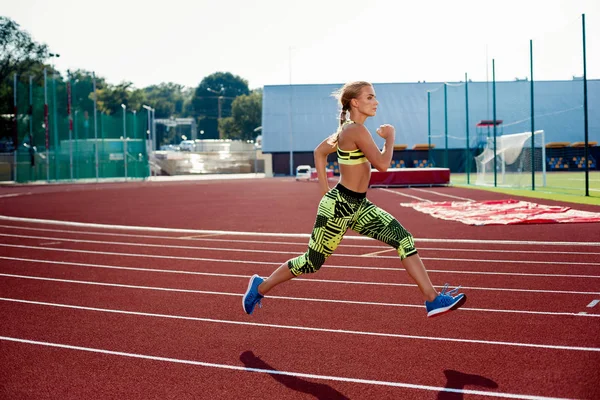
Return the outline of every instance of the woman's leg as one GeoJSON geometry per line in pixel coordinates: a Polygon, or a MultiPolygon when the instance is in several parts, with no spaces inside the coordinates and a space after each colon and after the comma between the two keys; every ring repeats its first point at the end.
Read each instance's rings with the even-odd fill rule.
{"type": "Polygon", "coordinates": [[[293,259],[289,260],[276,269],[273,273],[258,286],[257,290],[263,296],[278,285],[302,274],[317,272],[327,259],[335,250],[341,241],[351,222],[354,212],[358,207],[358,202],[352,206],[339,192],[337,188],[333,188],[320,200],[316,219],[309,243],[307,252],[293,259]]]}
{"type": "Polygon", "coordinates": [[[433,286],[423,263],[414,246],[414,241],[412,235],[390,214],[384,210],[376,206],[366,199],[357,214],[356,221],[349,227],[358,233],[381,241],[397,249],[399,255],[403,266],[406,270],[411,278],[416,282],[425,300],[429,301],[434,300],[438,293],[433,286]]]}
{"type": "Polygon", "coordinates": [[[273,288],[278,285],[295,277],[291,272],[288,266],[288,261],[279,267],[266,279],[258,286],[258,291],[261,295],[265,295],[273,288]]]}

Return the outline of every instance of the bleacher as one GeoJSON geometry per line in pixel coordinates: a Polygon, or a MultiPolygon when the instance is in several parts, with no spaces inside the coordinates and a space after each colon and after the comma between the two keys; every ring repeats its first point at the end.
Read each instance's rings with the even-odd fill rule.
{"type": "Polygon", "coordinates": [[[424,168],[433,167],[433,163],[429,162],[427,159],[422,159],[420,160],[413,160],[413,164],[414,168],[424,168]]]}
{"type": "MultiPolygon", "coordinates": [[[[577,169],[581,169],[581,170],[585,169],[585,157],[581,156],[577,156],[572,158],[573,167],[577,169]]],[[[590,155],[592,154],[588,154],[588,168],[591,169],[596,169],[596,160],[590,155]]]]}
{"type": "MultiPolygon", "coordinates": [[[[569,171],[585,170],[585,156],[583,156],[585,144],[584,142],[576,142],[572,143],[566,142],[553,142],[546,144],[546,165],[548,171],[569,171]]],[[[588,165],[589,169],[597,169],[597,163],[595,158],[590,154],[588,154],[588,165]]],[[[588,144],[589,147],[593,147],[597,146],[597,142],[591,140],[588,144]]]]}
{"type": "Polygon", "coordinates": [[[546,157],[547,165],[548,170],[554,171],[559,170],[568,170],[569,166],[568,162],[562,157],[546,157]]]}
{"type": "Polygon", "coordinates": [[[332,170],[335,176],[339,176],[340,172],[339,169],[339,165],[337,161],[329,161],[327,164],[326,168],[332,170]]]}
{"type": "Polygon", "coordinates": [[[406,168],[406,165],[404,160],[393,160],[392,159],[390,168],[406,168]]]}

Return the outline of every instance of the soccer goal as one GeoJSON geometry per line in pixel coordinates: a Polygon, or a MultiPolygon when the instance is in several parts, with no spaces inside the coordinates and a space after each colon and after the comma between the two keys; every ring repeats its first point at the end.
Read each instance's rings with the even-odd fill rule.
{"type": "Polygon", "coordinates": [[[535,186],[546,186],[546,155],[544,131],[540,130],[534,132],[534,143],[532,148],[531,141],[532,132],[527,132],[497,136],[495,146],[493,137],[488,137],[484,150],[475,159],[477,171],[476,185],[493,186],[514,187],[532,187],[532,179],[535,179],[535,186]],[[496,167],[496,174],[493,173],[496,167]]]}

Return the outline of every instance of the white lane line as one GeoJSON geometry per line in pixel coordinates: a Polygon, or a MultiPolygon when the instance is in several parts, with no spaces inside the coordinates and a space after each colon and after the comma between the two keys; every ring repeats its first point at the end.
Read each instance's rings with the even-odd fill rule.
{"type": "MultiPolygon", "coordinates": [[[[115,266],[98,264],[77,263],[58,261],[22,259],[0,256],[0,259],[4,259],[37,263],[42,263],[62,265],[88,267],[95,268],[124,270],[139,271],[157,273],[164,273],[187,274],[205,276],[233,277],[238,278],[248,278],[251,276],[245,275],[202,272],[181,270],[157,269],[134,267],[115,266]]],[[[300,278],[294,278],[294,282],[309,282],[332,283],[379,286],[396,287],[416,287],[416,284],[383,282],[361,281],[340,280],[309,278],[300,278]]],[[[524,289],[512,288],[492,288],[461,286],[464,289],[468,289],[490,291],[507,291],[532,293],[573,294],[589,295],[600,294],[600,292],[584,292],[557,290],[524,289]]],[[[442,287],[441,284],[433,287],[442,287]]]]}
{"type": "MultiPolygon", "coordinates": [[[[121,284],[72,280],[8,274],[0,274],[2,276],[11,278],[36,280],[65,283],[79,284],[97,286],[114,287],[130,289],[149,290],[186,293],[231,296],[243,296],[239,293],[219,292],[198,290],[156,287],[141,286],[121,284]]],[[[271,299],[298,301],[362,305],[392,307],[424,308],[422,305],[395,303],[370,302],[330,299],[308,298],[281,296],[267,296],[271,299]]],[[[569,312],[535,311],[527,310],[481,309],[477,308],[461,307],[459,311],[471,311],[494,312],[540,315],[563,316],[577,316],[580,314],[569,312]]],[[[600,317],[600,315],[587,315],[591,317],[600,317]]],[[[336,283],[332,281],[324,281],[330,283],[336,283]]]]}
{"type": "MultiPolygon", "coordinates": [[[[396,250],[395,248],[389,248],[387,249],[378,251],[365,254],[356,255],[359,257],[371,257],[380,254],[393,251],[397,251],[396,250]]],[[[352,255],[348,255],[346,256],[350,256],[352,255]]],[[[337,254],[340,255],[342,254],[337,254]]]]}
{"type": "MultiPolygon", "coordinates": [[[[182,233],[194,235],[203,234],[213,234],[237,236],[270,237],[302,238],[309,239],[311,233],[284,233],[262,232],[229,231],[217,230],[202,230],[171,228],[116,225],[89,223],[85,223],[65,221],[27,218],[13,217],[0,215],[0,220],[4,220],[17,222],[67,226],[115,230],[143,231],[152,232],[177,233],[182,233]]],[[[600,242],[573,242],[529,241],[495,240],[459,239],[455,238],[451,239],[415,238],[415,240],[421,242],[444,243],[469,243],[503,245],[501,244],[522,245],[568,246],[600,246],[600,242]]],[[[348,235],[343,238],[350,240],[356,240],[375,241],[370,237],[348,235]]]]}
{"type": "MultiPolygon", "coordinates": [[[[151,254],[109,252],[86,250],[55,248],[10,244],[0,243],[0,247],[5,247],[34,249],[46,251],[67,252],[73,252],[91,254],[113,255],[137,257],[159,258],[189,260],[211,260],[203,258],[174,256],[167,256],[151,254]]],[[[517,260],[472,259],[437,257],[421,257],[422,260],[428,261],[441,261],[479,263],[514,264],[532,264],[555,265],[562,265],[566,262],[553,261],[555,262],[541,261],[517,260]]],[[[235,252],[281,254],[297,255],[299,252],[291,252],[260,250],[247,250],[231,248],[193,247],[189,247],[189,249],[218,251],[223,252],[235,252]]],[[[98,242],[98,244],[104,244],[145,247],[155,247],[162,248],[170,246],[164,245],[137,244],[113,242],[98,242]]],[[[600,263],[584,262],[568,262],[568,266],[600,266],[600,263]]],[[[346,254],[335,254],[336,258],[341,257],[358,258],[358,255],[346,254]]],[[[372,256],[375,258],[384,259],[384,258],[399,259],[395,256],[372,256]]],[[[85,241],[70,239],[61,239],[67,241],[88,243],[94,241],[85,241]]],[[[172,246],[176,248],[186,248],[186,246],[172,246]]],[[[246,263],[259,263],[261,262],[243,261],[246,263]]],[[[275,262],[268,262],[268,264],[282,264],[275,262]]]]}
{"type": "Polygon", "coordinates": [[[204,322],[223,324],[251,326],[308,331],[346,334],[351,335],[360,335],[406,339],[465,343],[520,347],[575,351],[596,352],[600,352],[600,348],[592,347],[557,345],[533,343],[494,341],[474,339],[453,338],[436,336],[425,336],[394,333],[363,331],[358,331],[339,329],[273,324],[217,319],[163,314],[138,312],[114,309],[109,309],[62,304],[33,301],[0,297],[0,301],[12,302],[38,305],[100,312],[142,316],[171,319],[175,319],[204,322]]]}
{"type": "Polygon", "coordinates": [[[235,365],[211,363],[200,361],[180,359],[107,350],[105,349],[93,348],[24,339],[4,336],[0,336],[0,340],[49,347],[80,351],[116,356],[164,362],[197,366],[246,372],[259,373],[287,376],[317,380],[343,382],[361,384],[402,388],[440,392],[446,392],[477,395],[491,397],[533,400],[562,400],[564,399],[529,395],[464,389],[457,389],[399,382],[372,380],[357,378],[311,374],[305,373],[254,368],[235,365]]]}
{"type": "Polygon", "coordinates": [[[600,300],[594,300],[590,302],[587,306],[588,308],[592,308],[596,306],[599,302],[600,304],[600,300]]]}
{"type": "MultiPolygon", "coordinates": [[[[14,257],[0,256],[0,259],[15,261],[20,261],[36,263],[45,263],[63,265],[81,266],[103,268],[109,268],[129,270],[137,270],[151,272],[163,272],[178,273],[201,274],[212,275],[209,273],[181,270],[145,268],[139,268],[87,263],[81,263],[40,259],[33,259],[14,257]]],[[[585,278],[600,279],[600,275],[551,274],[522,273],[504,272],[464,271],[442,270],[427,269],[428,273],[468,274],[477,275],[495,275],[518,276],[541,277],[570,278],[585,278]]],[[[326,265],[321,268],[346,269],[377,270],[399,272],[400,268],[374,267],[350,266],[344,266],[326,265]]],[[[237,264],[244,263],[243,261],[222,259],[202,259],[202,261],[206,261],[228,263],[237,264]]],[[[281,263],[270,263],[264,262],[265,265],[278,265],[281,263]]],[[[319,281],[316,279],[311,279],[311,281],[319,281]]],[[[297,278],[295,280],[302,279],[304,278],[297,278]]]]}
{"type": "MultiPolygon", "coordinates": [[[[559,290],[548,290],[508,288],[482,287],[470,286],[461,286],[462,289],[486,291],[496,291],[522,293],[533,293],[545,295],[550,294],[590,295],[600,295],[600,292],[590,292],[559,290]]],[[[294,282],[312,282],[340,284],[365,285],[372,286],[401,287],[417,287],[417,284],[399,283],[375,282],[361,281],[337,280],[327,279],[327,280],[312,278],[295,278],[294,282]]],[[[74,280],[64,280],[52,278],[24,275],[0,273],[0,276],[13,277],[27,279],[33,279],[57,281],[61,282],[76,283],[99,284],[102,283],[74,280]]],[[[225,276],[249,278],[251,276],[239,275],[221,274],[217,276],[227,277],[225,276]]],[[[209,275],[214,273],[196,273],[199,275],[209,275]]],[[[442,285],[434,285],[434,287],[442,288],[442,285]]]]}
{"type": "Polygon", "coordinates": [[[435,190],[428,189],[410,188],[413,190],[419,191],[427,193],[431,193],[444,197],[452,198],[467,201],[474,201],[473,199],[461,197],[435,191],[435,190]]]}
{"type": "MultiPolygon", "coordinates": [[[[183,240],[179,237],[173,236],[147,235],[142,235],[107,232],[83,231],[36,228],[4,225],[0,225],[0,228],[6,228],[10,229],[65,233],[81,235],[113,236],[133,238],[163,239],[168,240],[183,240]]],[[[220,239],[214,237],[220,235],[206,235],[203,237],[185,237],[190,241],[204,241],[215,242],[238,243],[258,244],[307,246],[308,241],[295,242],[283,241],[250,240],[236,239],[220,239]]],[[[419,246],[419,250],[436,251],[469,252],[510,253],[517,253],[522,254],[524,250],[486,249],[458,248],[456,246],[445,248],[425,247],[419,246]]],[[[527,253],[538,254],[600,255],[600,252],[585,252],[564,250],[560,251],[546,250],[541,251],[527,250],[527,253]]],[[[345,244],[342,242],[338,247],[354,248],[389,249],[389,246],[360,244],[345,244]]],[[[418,241],[424,241],[421,239],[415,239],[418,241]]],[[[457,243],[453,240],[451,244],[457,243]]]]}
{"type": "Polygon", "coordinates": [[[31,195],[33,193],[29,192],[24,192],[26,193],[16,193],[0,195],[0,199],[1,198],[18,197],[19,196],[31,195]]]}
{"type": "Polygon", "coordinates": [[[415,196],[410,195],[403,193],[398,192],[388,189],[380,188],[378,189],[387,192],[392,193],[396,195],[402,196],[418,200],[426,202],[432,202],[429,200],[425,199],[415,196]]]}

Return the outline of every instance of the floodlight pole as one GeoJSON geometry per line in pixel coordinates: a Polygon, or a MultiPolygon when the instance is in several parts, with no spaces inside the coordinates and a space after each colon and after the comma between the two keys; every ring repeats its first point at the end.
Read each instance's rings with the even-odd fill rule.
{"type": "Polygon", "coordinates": [[[44,123],[45,136],[46,158],[46,179],[48,183],[50,180],[50,173],[49,168],[50,170],[49,157],[49,128],[48,123],[49,125],[48,107],[47,84],[47,70],[48,69],[44,68],[44,123]]]}
{"type": "Polygon", "coordinates": [[[150,160],[150,156],[152,149],[152,138],[151,119],[151,115],[152,109],[151,107],[147,105],[143,105],[143,108],[147,110],[147,147],[146,145],[147,152],[148,170],[149,176],[152,176],[152,170],[150,160]]]}
{"type": "MultiPolygon", "coordinates": [[[[535,189],[535,159],[534,155],[535,149],[534,145],[535,141],[535,131],[534,108],[534,87],[533,64],[533,42],[534,41],[530,40],[530,85],[531,119],[531,153],[532,177],[532,182],[531,186],[533,192],[535,189]]],[[[547,161],[543,160],[541,161],[544,163],[547,161]]]]}
{"type": "MultiPolygon", "coordinates": [[[[52,62],[53,78],[53,125],[54,145],[55,167],[55,180],[59,180],[59,151],[58,153],[59,145],[59,137],[57,119],[57,111],[56,88],[56,71],[54,61],[52,62]]],[[[54,59],[60,57],[60,54],[52,53],[48,55],[54,59]]]]}
{"type": "Polygon", "coordinates": [[[444,166],[449,169],[448,148],[448,117],[447,96],[447,83],[444,83],[444,117],[445,135],[445,139],[444,160],[444,166]]]}
{"type": "Polygon", "coordinates": [[[94,134],[95,142],[94,140],[95,148],[95,167],[96,179],[98,182],[99,176],[99,153],[98,144],[97,121],[97,100],[96,81],[95,72],[92,73],[93,81],[93,85],[94,99],[93,103],[94,107],[93,111],[94,113],[93,118],[94,116],[94,134]]]}
{"type": "Polygon", "coordinates": [[[427,108],[428,128],[428,165],[432,164],[431,163],[431,150],[432,152],[431,145],[431,108],[430,104],[431,92],[427,90],[427,108]]]}
{"type": "Polygon", "coordinates": [[[497,135],[496,107],[496,98],[495,63],[495,59],[492,59],[492,71],[493,87],[492,85],[493,91],[493,132],[494,154],[494,187],[497,187],[497,143],[496,139],[497,135]]]}
{"type": "Polygon", "coordinates": [[[585,196],[589,197],[589,150],[588,146],[589,132],[588,109],[587,82],[586,50],[586,37],[585,18],[585,14],[582,14],[582,27],[583,49],[583,80],[584,114],[584,142],[585,150],[584,148],[585,164],[585,196]]]}
{"type": "Polygon", "coordinates": [[[125,178],[126,180],[128,176],[127,163],[127,145],[126,124],[126,105],[122,104],[121,105],[121,106],[123,110],[123,143],[124,165],[124,172],[125,178]]]}
{"type": "Polygon", "coordinates": [[[465,106],[466,114],[465,112],[466,125],[465,123],[466,129],[466,161],[465,168],[467,176],[467,184],[470,184],[470,165],[471,153],[470,149],[469,128],[469,112],[468,89],[468,76],[465,72],[465,106]]]}

